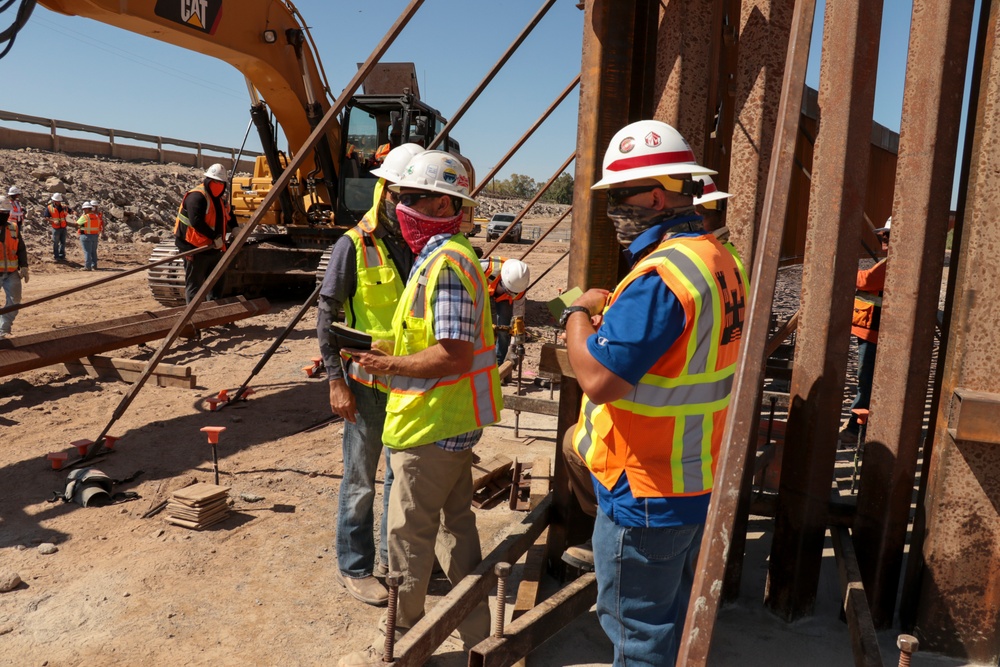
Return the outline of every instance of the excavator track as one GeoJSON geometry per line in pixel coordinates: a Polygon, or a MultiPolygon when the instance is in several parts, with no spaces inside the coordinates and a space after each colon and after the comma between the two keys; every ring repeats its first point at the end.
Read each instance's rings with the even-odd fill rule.
{"type": "MultiPolygon", "coordinates": [[[[159,303],[168,307],[185,306],[185,275],[183,259],[174,259],[176,260],[151,268],[148,273],[148,283],[154,299],[159,303]]],[[[149,258],[149,262],[155,262],[177,254],[177,248],[174,241],[160,243],[155,246],[149,258]]]]}

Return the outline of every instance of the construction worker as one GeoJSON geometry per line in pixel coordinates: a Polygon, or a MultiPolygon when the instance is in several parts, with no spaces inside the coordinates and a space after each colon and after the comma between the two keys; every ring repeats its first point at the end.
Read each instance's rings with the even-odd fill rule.
{"type": "MultiPolygon", "coordinates": [[[[883,258],[868,270],[858,270],[856,278],[856,293],[852,321],[852,334],[856,337],[858,349],[857,382],[856,394],[851,406],[852,412],[840,433],[840,442],[845,445],[851,445],[858,442],[860,429],[854,409],[869,409],[879,333],[882,298],[886,278],[887,258],[883,258]]],[[[882,251],[887,252],[892,219],[890,215],[884,226],[874,230],[882,245],[882,251]]]]}
{"type": "MultiPolygon", "coordinates": [[[[417,256],[393,320],[394,349],[391,355],[375,350],[356,354],[354,358],[370,373],[391,376],[383,441],[392,451],[390,462],[394,477],[390,495],[388,533],[390,570],[402,574],[396,617],[396,631],[406,632],[425,614],[424,605],[435,556],[453,586],[481,562],[480,541],[472,508],[472,447],[481,439],[483,427],[498,421],[502,405],[486,279],[469,242],[459,231],[464,207],[475,206],[466,169],[451,153],[429,150],[412,158],[399,183],[389,188],[399,193],[396,211],[404,239],[417,256]]],[[[458,629],[467,649],[486,637],[489,629],[489,610],[483,601],[464,618],[458,629]]]]}
{"type": "Polygon", "coordinates": [[[9,187],[7,195],[10,202],[11,208],[10,220],[18,226],[19,230],[23,229],[23,225],[25,217],[25,209],[20,200],[22,192],[17,185],[9,187]]]}
{"type": "Polygon", "coordinates": [[[52,229],[53,259],[57,261],[64,261],[66,257],[65,248],[69,210],[64,203],[64,196],[60,193],[53,193],[47,206],[43,213],[43,217],[49,220],[52,229]]]}
{"type": "MultiPolygon", "coordinates": [[[[219,262],[226,249],[225,237],[232,223],[229,200],[224,196],[228,181],[227,169],[217,162],[204,171],[202,183],[186,193],[179,207],[174,226],[175,244],[181,253],[195,248],[211,246],[211,249],[184,258],[185,266],[185,303],[190,303],[219,262]]],[[[205,297],[208,302],[220,298],[224,291],[224,276],[222,275],[205,297]]]]}
{"type": "Polygon", "coordinates": [[[100,217],[94,210],[94,205],[92,201],[85,201],[82,205],[83,212],[76,222],[79,236],[85,259],[84,269],[89,271],[98,269],[98,250],[99,237],[103,230],[103,223],[100,217]]]}
{"type": "Polygon", "coordinates": [[[707,175],[694,176],[693,181],[702,183],[702,195],[694,197],[695,211],[703,217],[705,230],[713,233],[727,251],[731,253],[737,262],[742,273],[747,275],[743,261],[737,249],[729,240],[730,235],[725,220],[725,216],[731,194],[718,189],[712,177],[707,175]]]}
{"type": "Polygon", "coordinates": [[[646,120],[630,124],[615,134],[604,156],[603,179],[592,188],[607,191],[608,213],[632,269],[612,292],[591,288],[572,303],[562,315],[570,363],[584,392],[580,418],[570,437],[572,452],[589,468],[596,497],[593,558],[598,587],[597,612],[602,626],[614,645],[614,664],[660,666],[674,664],[708,507],[745,314],[745,277],[735,261],[695,213],[693,199],[702,189],[691,176],[712,172],[697,164],[689,145],[675,129],[663,122],[646,120]]]}
{"type": "MultiPolygon", "coordinates": [[[[388,592],[376,578],[373,504],[378,463],[383,450],[382,438],[387,391],[384,381],[368,373],[341,350],[329,333],[331,324],[342,307],[347,325],[381,339],[391,339],[392,318],[413,262],[413,254],[402,238],[396,216],[396,196],[385,185],[399,181],[402,172],[412,157],[424,149],[414,144],[404,144],[393,150],[372,174],[377,177],[373,205],[358,225],[347,232],[334,244],[320,291],[317,320],[317,337],[329,380],[331,411],[344,419],[342,450],[344,470],[339,489],[336,538],[337,562],[336,578],[355,599],[376,606],[386,605],[388,592]]],[[[380,531],[380,557],[378,574],[386,575],[388,563],[386,528],[388,500],[392,479],[387,457],[383,497],[383,513],[380,531]]]]}
{"type": "MultiPolygon", "coordinates": [[[[0,284],[5,295],[5,308],[20,304],[22,289],[21,280],[26,284],[29,280],[28,260],[25,244],[18,225],[11,218],[12,207],[10,198],[0,196],[0,284]]],[[[10,335],[13,323],[19,311],[15,310],[0,315],[0,339],[10,335]]]]}
{"type": "Polygon", "coordinates": [[[513,320],[515,303],[522,305],[530,280],[530,269],[522,260],[495,257],[487,259],[481,259],[480,262],[488,283],[496,342],[497,363],[501,365],[506,358],[511,340],[511,334],[509,330],[513,320]],[[504,326],[507,330],[495,328],[504,326]]]}

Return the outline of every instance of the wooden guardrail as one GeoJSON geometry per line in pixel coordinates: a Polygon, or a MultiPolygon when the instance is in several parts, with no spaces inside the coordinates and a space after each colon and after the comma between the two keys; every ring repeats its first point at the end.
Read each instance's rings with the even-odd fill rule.
{"type": "MultiPolygon", "coordinates": [[[[32,132],[0,126],[0,148],[14,149],[27,147],[74,154],[98,155],[128,160],[146,160],[164,163],[173,162],[203,168],[209,163],[221,162],[231,169],[238,153],[236,148],[96,126],[11,112],[0,110],[0,121],[20,123],[48,127],[49,133],[32,132]],[[107,137],[106,142],[58,134],[58,130],[89,133],[107,137]],[[119,143],[119,139],[155,144],[155,147],[119,143]],[[204,154],[206,151],[224,156],[228,155],[228,159],[204,154]],[[191,150],[176,150],[172,147],[191,150]]],[[[252,171],[254,158],[260,153],[244,151],[237,170],[252,171]]]]}

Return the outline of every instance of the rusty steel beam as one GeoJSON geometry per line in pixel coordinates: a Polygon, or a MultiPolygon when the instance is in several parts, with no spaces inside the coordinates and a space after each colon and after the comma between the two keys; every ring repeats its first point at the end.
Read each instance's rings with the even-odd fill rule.
{"type": "Polygon", "coordinates": [[[470,650],[468,663],[469,667],[509,667],[536,648],[581,614],[587,612],[596,601],[597,593],[596,574],[586,573],[508,625],[502,638],[489,637],[470,650]]]}
{"type": "Polygon", "coordinates": [[[496,174],[534,133],[540,126],[562,102],[565,98],[580,82],[580,76],[578,73],[575,78],[539,117],[536,121],[520,138],[480,182],[473,191],[471,196],[474,197],[489,183],[496,174]]]}
{"type": "Polygon", "coordinates": [[[505,537],[491,553],[487,555],[476,569],[464,578],[401,638],[395,647],[395,660],[392,664],[398,667],[416,667],[425,664],[437,647],[441,645],[475,607],[487,598],[497,579],[494,569],[499,562],[514,563],[529,549],[548,524],[552,499],[550,495],[544,499],[520,522],[511,525],[505,537]]]}
{"type": "Polygon", "coordinates": [[[571,205],[553,224],[549,226],[531,246],[523,253],[519,259],[523,260],[566,218],[572,211],[571,205]]]}
{"type": "Polygon", "coordinates": [[[759,417],[756,398],[762,380],[766,358],[763,353],[766,343],[792,174],[801,107],[801,90],[805,82],[816,0],[803,0],[796,5],[791,28],[776,130],[761,228],[761,238],[754,261],[751,282],[751,294],[743,344],[738,360],[735,388],[732,395],[703,538],[688,608],[684,635],[676,664],[685,667],[706,664],[711,643],[730,543],[745,467],[753,459],[748,448],[748,433],[757,433],[759,417]]]}
{"type": "Polygon", "coordinates": [[[855,551],[855,544],[850,533],[846,527],[833,527],[830,531],[836,560],[842,598],[842,606],[849,630],[855,663],[855,667],[884,667],[874,623],[868,603],[855,551]]]}
{"type": "Polygon", "coordinates": [[[967,395],[971,392],[1000,393],[1000,363],[996,354],[1000,329],[995,303],[997,286],[1000,282],[1000,259],[995,250],[1000,242],[1000,228],[995,221],[1000,200],[1000,116],[995,112],[1000,104],[1000,6],[995,2],[984,5],[983,65],[975,118],[968,185],[958,261],[950,267],[955,279],[938,410],[926,492],[926,535],[922,551],[924,569],[915,632],[928,649],[978,664],[996,664],[1000,656],[1000,620],[997,609],[1000,598],[1000,534],[1000,458],[994,444],[955,439],[956,394],[967,395]]]}
{"type": "Polygon", "coordinates": [[[974,4],[965,0],[937,0],[912,13],[893,211],[893,224],[868,427],[855,530],[857,552],[876,627],[882,629],[892,625],[908,525],[928,387],[950,207],[951,188],[941,186],[953,180],[974,4]]]}
{"type": "MultiPolygon", "coordinates": [[[[141,315],[142,320],[124,322],[96,323],[89,325],[86,332],[74,331],[62,337],[52,337],[45,340],[30,340],[31,337],[10,338],[0,341],[0,377],[54,364],[70,362],[89,356],[161,338],[176,324],[179,309],[173,309],[173,313],[149,312],[141,315]]],[[[268,301],[262,298],[249,301],[240,296],[228,303],[209,302],[202,305],[189,320],[190,324],[198,328],[222,325],[269,311],[268,301]]]]}
{"type": "Polygon", "coordinates": [[[239,226],[239,231],[231,244],[198,292],[187,306],[148,363],[146,369],[125,394],[88,453],[88,457],[95,455],[103,448],[104,438],[138,394],[198,306],[232,263],[243,246],[248,240],[265,214],[287,187],[290,180],[296,175],[298,167],[312,154],[312,150],[321,140],[325,139],[327,130],[336,122],[338,116],[365,79],[425,0],[411,0],[380,41],[306,139],[303,145],[293,152],[293,156],[283,173],[276,179],[247,224],[239,226]]]}
{"type": "Polygon", "coordinates": [[[866,194],[882,0],[843,0],[826,4],[818,106],[823,109],[813,166],[802,288],[802,300],[791,390],[791,401],[779,492],[779,504],[770,559],[766,606],[788,621],[813,613],[815,603],[837,444],[846,368],[857,260],[855,252],[857,232],[863,221],[863,208],[866,194]]]}
{"type": "Polygon", "coordinates": [[[538,191],[534,196],[517,215],[514,220],[494,242],[484,250],[483,257],[489,257],[495,249],[512,231],[517,223],[521,221],[527,213],[547,191],[559,176],[567,169],[569,165],[576,157],[575,153],[571,153],[564,163],[560,166],[550,178],[538,191]]]}
{"type": "MultiPolygon", "coordinates": [[[[726,223],[731,233],[731,240],[744,257],[753,257],[758,236],[758,225],[764,211],[767,176],[769,172],[786,54],[795,0],[744,0],[734,19],[739,29],[739,62],[734,85],[735,91],[734,104],[723,105],[723,111],[736,116],[727,124],[724,116],[722,127],[728,131],[732,143],[723,145],[730,150],[726,174],[720,171],[722,187],[733,195],[726,213],[726,223]],[[738,179],[729,180],[728,173],[740,174],[738,179]]],[[[721,168],[721,164],[709,167],[721,168]]]]}
{"type": "Polygon", "coordinates": [[[515,39],[469,96],[451,116],[451,118],[428,146],[428,150],[436,149],[449,134],[453,128],[464,115],[475,101],[530,34],[549,10],[554,5],[556,0],[545,0],[536,14],[515,39]]]}

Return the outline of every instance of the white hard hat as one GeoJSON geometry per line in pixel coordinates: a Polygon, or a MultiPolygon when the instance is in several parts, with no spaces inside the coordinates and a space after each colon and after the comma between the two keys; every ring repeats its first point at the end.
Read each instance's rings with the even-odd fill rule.
{"type": "Polygon", "coordinates": [[[520,293],[526,290],[530,283],[530,270],[527,264],[520,260],[514,259],[507,259],[502,265],[500,279],[506,291],[515,295],[520,293]]]}
{"type": "Polygon", "coordinates": [[[463,202],[463,207],[474,207],[478,203],[469,196],[470,190],[470,181],[467,171],[460,161],[448,152],[434,150],[421,152],[410,160],[398,183],[388,186],[391,191],[400,192],[402,188],[411,188],[444,194],[460,198],[463,202]]]}
{"type": "Polygon", "coordinates": [[[53,201],[60,202],[64,201],[63,195],[60,193],[56,192],[51,195],[51,200],[53,201]]]}
{"type": "Polygon", "coordinates": [[[724,208],[723,200],[733,196],[729,193],[718,190],[713,179],[708,175],[701,175],[699,176],[694,176],[693,180],[702,184],[703,188],[703,195],[695,197],[693,201],[694,205],[703,207],[709,209],[719,210],[724,208]]]}
{"type": "Polygon", "coordinates": [[[97,208],[99,204],[97,200],[90,200],[89,203],[92,209],[93,208],[97,208]]]}
{"type": "Polygon", "coordinates": [[[91,201],[84,201],[82,204],[82,208],[85,209],[91,208],[92,209],[94,207],[91,201]]]}
{"type": "Polygon", "coordinates": [[[22,193],[20,189],[16,186],[11,186],[8,191],[8,195],[11,196],[21,195],[22,193]]]}
{"type": "Polygon", "coordinates": [[[391,150],[386,156],[380,167],[369,171],[371,175],[382,178],[391,183],[398,183],[403,176],[403,172],[413,157],[423,152],[424,148],[414,143],[404,143],[391,150]]]}
{"type": "Polygon", "coordinates": [[[692,148],[676,129],[665,123],[653,120],[644,120],[627,125],[614,135],[605,154],[603,165],[603,177],[591,189],[606,189],[615,184],[640,179],[687,174],[697,175],[718,173],[696,163],[692,148]]]}
{"type": "Polygon", "coordinates": [[[889,232],[890,230],[892,218],[891,214],[887,219],[884,226],[880,228],[873,230],[877,233],[889,232]]]}
{"type": "Polygon", "coordinates": [[[0,212],[10,212],[12,209],[10,200],[5,196],[0,196],[0,212]]]}
{"type": "Polygon", "coordinates": [[[221,163],[215,163],[208,168],[204,173],[204,177],[213,180],[223,182],[223,183],[228,182],[228,174],[226,169],[221,163]]]}

